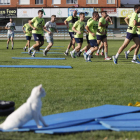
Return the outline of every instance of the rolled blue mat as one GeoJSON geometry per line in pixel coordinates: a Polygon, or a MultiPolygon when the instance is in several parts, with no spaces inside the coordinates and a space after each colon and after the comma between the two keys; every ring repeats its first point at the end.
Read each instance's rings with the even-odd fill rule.
{"type": "Polygon", "coordinates": [[[65,58],[53,58],[39,57],[12,57],[12,59],[24,59],[37,60],[65,60],[65,58]]]}
{"type": "Polygon", "coordinates": [[[55,68],[66,69],[70,69],[73,67],[69,66],[65,66],[53,65],[0,65],[1,68],[55,68]]]}
{"type": "MultiPolygon", "coordinates": [[[[49,52],[46,54],[62,54],[64,53],[56,52],[49,52]]],[[[28,52],[20,52],[23,54],[28,54],[28,52]]],[[[38,54],[43,54],[43,52],[35,52],[38,54]]]]}
{"type": "MultiPolygon", "coordinates": [[[[62,50],[60,49],[49,49],[52,50],[62,50]]],[[[43,50],[45,49],[41,49],[39,50],[43,50]]]]}
{"type": "MultiPolygon", "coordinates": [[[[54,47],[65,47],[63,46],[51,46],[54,47]]],[[[41,46],[44,47],[48,47],[46,46],[41,46]]]]}

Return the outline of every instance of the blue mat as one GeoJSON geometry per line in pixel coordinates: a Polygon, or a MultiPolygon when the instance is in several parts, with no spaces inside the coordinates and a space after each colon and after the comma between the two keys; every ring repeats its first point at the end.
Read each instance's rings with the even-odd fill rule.
{"type": "Polygon", "coordinates": [[[100,121],[101,124],[107,128],[110,128],[108,129],[113,128],[140,128],[140,120],[138,121],[137,119],[136,121],[134,120],[132,121],[100,121]]]}
{"type": "Polygon", "coordinates": [[[57,68],[66,69],[70,69],[73,67],[69,66],[65,66],[53,65],[0,65],[1,68],[57,68]]]}
{"type": "MultiPolygon", "coordinates": [[[[54,47],[65,47],[63,46],[51,46],[54,47]]],[[[40,48],[45,47],[46,48],[48,46],[43,46],[40,48]]]]}
{"type": "MultiPolygon", "coordinates": [[[[60,49],[49,49],[52,50],[62,50],[60,49]]],[[[45,49],[41,49],[39,50],[43,50],[45,49]]]]}
{"type": "Polygon", "coordinates": [[[110,117],[106,118],[96,119],[96,121],[123,121],[136,120],[140,120],[140,113],[128,113],[130,114],[125,114],[117,116],[110,117]]]}
{"type": "MultiPolygon", "coordinates": [[[[70,112],[62,113],[51,115],[45,116],[44,119],[49,126],[47,129],[53,129],[62,127],[66,127],[79,124],[88,122],[89,121],[93,121],[97,118],[108,117],[115,115],[125,114],[126,113],[138,111],[140,110],[140,108],[136,107],[121,106],[113,105],[104,105],[102,106],[95,107],[87,109],[86,109],[70,112]]],[[[31,130],[36,130],[35,126],[36,126],[35,122],[33,120],[29,122],[22,128],[31,128],[31,130]]],[[[45,129],[47,128],[43,128],[41,129],[45,129]]]]}
{"type": "Polygon", "coordinates": [[[60,134],[69,133],[84,132],[90,131],[103,130],[110,130],[100,124],[93,122],[90,123],[83,124],[81,125],[68,127],[56,129],[48,130],[41,130],[35,131],[35,133],[39,133],[52,134],[60,134]]]}
{"type": "Polygon", "coordinates": [[[12,57],[12,59],[28,59],[35,60],[33,59],[38,60],[65,60],[65,58],[53,58],[39,57],[12,57]]]}
{"type": "MultiPolygon", "coordinates": [[[[64,53],[56,52],[49,52],[46,54],[62,54],[64,53]]],[[[43,52],[36,52],[36,54],[43,54],[43,52]]],[[[28,54],[28,52],[20,52],[23,54],[28,54]]],[[[32,53],[33,53],[33,52],[32,51],[32,53]]]]}

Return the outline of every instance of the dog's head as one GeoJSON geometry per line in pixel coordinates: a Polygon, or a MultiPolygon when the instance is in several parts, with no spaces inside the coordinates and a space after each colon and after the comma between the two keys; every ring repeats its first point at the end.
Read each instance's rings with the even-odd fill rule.
{"type": "Polygon", "coordinates": [[[32,96],[41,97],[39,98],[45,97],[46,93],[43,87],[42,88],[42,84],[38,86],[37,86],[32,89],[31,96],[32,96]]]}

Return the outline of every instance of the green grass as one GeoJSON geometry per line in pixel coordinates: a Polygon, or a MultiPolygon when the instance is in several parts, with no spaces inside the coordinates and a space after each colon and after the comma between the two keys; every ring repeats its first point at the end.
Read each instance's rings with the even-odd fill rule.
{"type": "MultiPolygon", "coordinates": [[[[11,100],[15,102],[17,108],[25,102],[29,96],[33,87],[42,84],[46,91],[47,95],[43,100],[42,114],[46,115],[70,111],[78,110],[102,105],[107,104],[122,105],[126,105],[130,102],[135,103],[136,101],[140,101],[140,89],[139,85],[140,79],[139,77],[140,73],[140,65],[135,64],[131,63],[133,52],[131,52],[128,61],[124,57],[124,52],[119,57],[118,65],[114,65],[113,61],[104,61],[104,57],[100,56],[96,56],[92,59],[93,63],[87,63],[82,57],[73,59],[69,56],[64,60],[12,60],[11,57],[25,57],[29,54],[21,54],[23,46],[25,45],[25,41],[15,41],[15,46],[14,50],[6,50],[6,41],[0,41],[0,65],[71,65],[74,69],[49,69],[7,68],[0,68],[0,100],[11,100]]],[[[40,139],[55,140],[77,140],[75,139],[88,140],[119,140],[130,139],[135,138],[132,140],[140,139],[140,132],[123,132],[101,131],[95,131],[93,132],[88,132],[72,134],[64,135],[57,135],[35,134],[34,132],[22,133],[15,132],[13,133],[0,133],[0,139],[13,139],[22,140],[27,139],[36,140],[40,139]]],[[[124,41],[108,41],[109,47],[109,56],[115,55],[118,49],[124,41]]],[[[65,52],[68,42],[69,41],[55,41],[54,46],[65,46],[56,49],[62,49],[58,52],[65,52]]],[[[48,54],[48,57],[65,57],[64,55],[60,54],[48,54]]],[[[0,117],[0,122],[4,121],[6,117],[0,117]]],[[[43,54],[36,54],[37,57],[41,57],[43,54]]],[[[134,43],[132,41],[126,50],[134,43]]],[[[86,40],[83,45],[84,47],[86,44],[86,40]]],[[[32,45],[35,42],[31,42],[32,45]]]]}

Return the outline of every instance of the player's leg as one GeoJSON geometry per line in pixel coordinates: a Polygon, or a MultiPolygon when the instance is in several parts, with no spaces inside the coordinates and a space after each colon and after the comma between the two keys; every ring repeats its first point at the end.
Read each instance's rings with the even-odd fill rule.
{"type": "Polygon", "coordinates": [[[127,47],[131,40],[127,38],[125,38],[124,43],[122,45],[119,49],[116,55],[114,56],[112,56],[114,64],[117,64],[117,60],[121,52],[127,47]]]}
{"type": "Polygon", "coordinates": [[[74,34],[73,32],[69,32],[70,37],[71,39],[69,44],[64,54],[67,56],[68,56],[68,53],[72,45],[73,48],[73,44],[74,34]]]}
{"type": "Polygon", "coordinates": [[[72,58],[76,58],[77,52],[79,52],[82,46],[83,40],[83,38],[75,38],[75,40],[78,45],[77,48],[76,46],[74,50],[70,52],[72,58]]]}
{"type": "Polygon", "coordinates": [[[14,43],[13,36],[11,36],[11,43],[12,49],[13,51],[14,43]]]}
{"type": "Polygon", "coordinates": [[[51,37],[46,37],[48,44],[48,45],[43,51],[43,56],[46,56],[48,51],[50,50],[53,45],[53,38],[51,37]]]}
{"type": "Polygon", "coordinates": [[[9,47],[10,36],[8,34],[7,46],[7,50],[9,47]]]}
{"type": "Polygon", "coordinates": [[[24,48],[23,49],[25,52],[27,48],[28,46],[28,51],[30,47],[30,43],[31,37],[30,36],[26,36],[27,43],[26,44],[24,48]]]}
{"type": "Polygon", "coordinates": [[[140,64],[140,63],[137,59],[137,55],[139,51],[140,43],[139,38],[138,37],[134,37],[133,40],[135,42],[136,46],[134,53],[134,55],[132,61],[134,63],[140,64]]]}
{"type": "MultiPolygon", "coordinates": [[[[73,36],[72,43],[72,48],[74,51],[75,47],[75,38],[73,36]]],[[[74,35],[74,34],[73,33],[73,35],[74,35]]]]}
{"type": "Polygon", "coordinates": [[[125,54],[125,58],[128,59],[128,57],[129,53],[135,49],[137,47],[135,43],[132,47],[131,45],[131,48],[129,50],[124,52],[125,54]]]}
{"type": "Polygon", "coordinates": [[[85,53],[84,54],[84,58],[87,62],[91,62],[91,56],[94,52],[98,50],[98,47],[97,40],[90,40],[90,42],[91,48],[85,53]]]}
{"type": "Polygon", "coordinates": [[[104,43],[102,41],[95,55],[98,56],[99,56],[99,53],[101,49],[103,49],[101,53],[101,55],[104,55],[104,43]]]}

